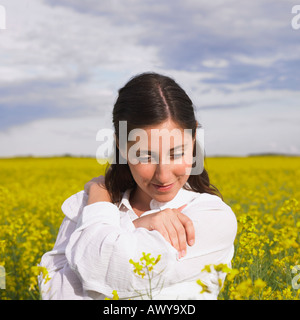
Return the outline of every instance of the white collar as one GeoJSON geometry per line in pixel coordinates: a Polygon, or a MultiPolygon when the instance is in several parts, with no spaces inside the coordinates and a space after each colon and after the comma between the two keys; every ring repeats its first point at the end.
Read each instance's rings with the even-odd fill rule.
{"type": "MultiPolygon", "coordinates": [[[[199,193],[181,188],[176,195],[171,201],[167,202],[159,202],[153,199],[151,200],[150,205],[150,210],[142,214],[143,215],[149,214],[160,209],[162,210],[168,208],[177,208],[183,205],[191,202],[198,197],[201,202],[201,206],[198,202],[199,210],[210,210],[223,209],[227,206],[218,196],[205,193],[199,193]]],[[[87,205],[88,195],[84,191],[80,191],[70,197],[64,201],[61,208],[64,214],[72,221],[76,222],[83,209],[87,205]]],[[[138,218],[138,217],[134,212],[130,204],[129,199],[132,189],[127,189],[124,193],[121,201],[119,205],[120,211],[122,206],[126,208],[132,220],[138,218]]]]}
{"type": "MultiPolygon", "coordinates": [[[[181,188],[173,199],[167,202],[160,202],[153,199],[150,202],[150,211],[155,210],[163,210],[167,208],[177,208],[192,201],[195,198],[201,194],[195,192],[186,190],[182,188],[181,188]]],[[[124,208],[124,207],[129,210],[129,211],[134,212],[134,211],[129,201],[130,196],[131,192],[134,189],[127,189],[124,193],[119,205],[119,209],[124,208]]]]}

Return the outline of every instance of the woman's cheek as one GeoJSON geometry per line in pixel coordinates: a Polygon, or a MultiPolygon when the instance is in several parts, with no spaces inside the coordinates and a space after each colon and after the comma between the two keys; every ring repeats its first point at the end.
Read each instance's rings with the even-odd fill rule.
{"type": "Polygon", "coordinates": [[[130,167],[131,171],[135,181],[144,182],[144,183],[152,180],[153,175],[155,170],[153,168],[154,166],[150,164],[144,164],[138,163],[140,164],[132,165],[130,167]]]}
{"type": "Polygon", "coordinates": [[[187,175],[189,176],[191,172],[192,168],[193,156],[191,155],[189,156],[185,156],[183,159],[183,160],[180,170],[182,175],[187,175]]]}

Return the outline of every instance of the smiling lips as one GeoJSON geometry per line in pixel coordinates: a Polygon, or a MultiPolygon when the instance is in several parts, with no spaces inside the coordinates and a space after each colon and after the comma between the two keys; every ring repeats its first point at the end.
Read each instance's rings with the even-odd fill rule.
{"type": "Polygon", "coordinates": [[[166,185],[162,185],[152,184],[156,189],[156,190],[164,192],[162,191],[169,191],[174,185],[174,183],[166,185]]]}

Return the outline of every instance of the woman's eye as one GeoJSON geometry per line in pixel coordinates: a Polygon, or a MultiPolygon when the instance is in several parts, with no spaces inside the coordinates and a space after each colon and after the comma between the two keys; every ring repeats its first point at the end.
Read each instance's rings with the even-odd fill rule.
{"type": "Polygon", "coordinates": [[[172,157],[170,158],[177,159],[183,156],[184,155],[184,151],[183,153],[178,154],[174,154],[170,156],[172,157]]]}
{"type": "Polygon", "coordinates": [[[139,157],[138,160],[142,163],[148,163],[151,159],[151,157],[149,156],[145,157],[139,157]]]}
{"type": "MultiPolygon", "coordinates": [[[[149,155],[147,156],[140,156],[137,158],[140,163],[148,163],[152,162],[154,163],[158,163],[158,159],[157,162],[156,162],[155,158],[153,158],[149,155]]],[[[184,157],[184,152],[182,153],[174,154],[170,155],[170,158],[173,159],[178,159],[182,157],[183,155],[184,157]]]]}

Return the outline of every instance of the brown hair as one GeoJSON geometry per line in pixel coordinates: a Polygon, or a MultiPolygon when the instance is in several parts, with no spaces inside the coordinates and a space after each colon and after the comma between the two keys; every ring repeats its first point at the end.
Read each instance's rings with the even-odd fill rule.
{"type": "MultiPolygon", "coordinates": [[[[119,136],[119,121],[127,121],[128,132],[135,128],[142,128],[148,126],[160,124],[170,118],[184,129],[192,129],[192,136],[195,137],[197,127],[197,123],[192,102],[184,90],[171,78],[155,73],[143,73],[132,78],[124,87],[119,90],[119,94],[114,106],[113,113],[113,123],[117,140],[119,136]]],[[[116,163],[110,165],[105,176],[105,184],[114,204],[120,201],[124,192],[128,189],[136,187],[136,183],[133,178],[128,164],[119,164],[119,150],[116,145],[115,152],[115,157],[116,163]]],[[[210,183],[209,177],[207,172],[204,168],[200,175],[190,175],[188,182],[183,188],[201,193],[208,193],[222,197],[218,189],[210,183]]],[[[196,149],[194,145],[194,157],[196,149]]]]}

